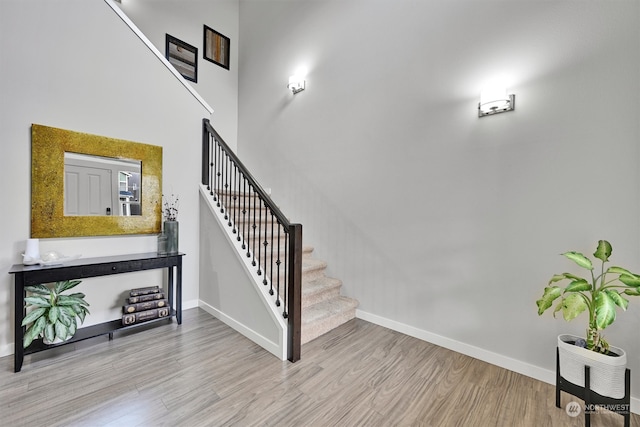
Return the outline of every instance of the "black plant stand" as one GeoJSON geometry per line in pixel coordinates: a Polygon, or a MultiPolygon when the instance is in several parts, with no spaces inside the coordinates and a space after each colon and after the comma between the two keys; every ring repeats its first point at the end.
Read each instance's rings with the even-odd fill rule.
{"type": "Polygon", "coordinates": [[[612,412],[623,415],[624,419],[624,427],[630,427],[630,369],[627,368],[625,372],[625,393],[624,397],[620,399],[616,399],[598,394],[590,389],[590,367],[585,365],[585,386],[581,387],[568,381],[562,377],[560,372],[559,351],[557,348],[556,379],[556,407],[561,408],[560,398],[562,390],[585,401],[585,426],[590,427],[590,418],[591,412],[597,407],[601,405],[612,412]]]}

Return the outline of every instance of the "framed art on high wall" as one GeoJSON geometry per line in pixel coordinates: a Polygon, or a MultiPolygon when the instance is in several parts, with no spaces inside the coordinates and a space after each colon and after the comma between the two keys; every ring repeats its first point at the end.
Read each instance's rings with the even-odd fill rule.
{"type": "Polygon", "coordinates": [[[204,51],[203,58],[212,62],[228,70],[229,68],[230,46],[230,39],[209,27],[204,24],[204,51]]]}
{"type": "Polygon", "coordinates": [[[166,58],[184,78],[197,83],[197,69],[198,49],[166,33],[166,58]]]}

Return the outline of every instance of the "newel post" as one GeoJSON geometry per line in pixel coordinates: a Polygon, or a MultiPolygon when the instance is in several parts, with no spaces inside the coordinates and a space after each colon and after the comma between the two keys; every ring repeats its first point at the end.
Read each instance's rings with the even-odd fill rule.
{"type": "Polygon", "coordinates": [[[302,265],[302,224],[291,224],[290,228],[289,251],[288,292],[287,308],[289,325],[288,330],[288,361],[295,362],[301,359],[301,287],[302,265]]]}

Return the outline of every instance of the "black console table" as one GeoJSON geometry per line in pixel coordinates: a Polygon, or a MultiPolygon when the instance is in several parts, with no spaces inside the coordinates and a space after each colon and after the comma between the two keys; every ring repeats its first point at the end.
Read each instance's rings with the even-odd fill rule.
{"type": "MultiPolygon", "coordinates": [[[[27,266],[20,264],[13,265],[8,274],[15,274],[15,296],[14,371],[19,372],[22,367],[24,355],[39,352],[53,347],[108,334],[111,339],[114,331],[146,325],[153,321],[124,326],[119,319],[78,329],[73,337],[63,343],[51,345],[44,344],[41,339],[34,340],[28,348],[23,348],[23,339],[26,328],[21,325],[26,313],[24,301],[26,294],[25,287],[37,284],[125,273],[145,270],[167,268],[167,289],[169,304],[171,311],[170,318],[175,315],[178,325],[182,320],[182,261],[183,253],[160,255],[154,252],[103,257],[80,259],[53,266],[27,266]]],[[[166,317],[155,320],[167,320],[166,317]]]]}

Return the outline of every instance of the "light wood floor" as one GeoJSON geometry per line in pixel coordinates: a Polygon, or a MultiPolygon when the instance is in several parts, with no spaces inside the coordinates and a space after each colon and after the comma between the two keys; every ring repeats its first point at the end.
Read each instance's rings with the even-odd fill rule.
{"type": "MultiPolygon", "coordinates": [[[[8,426],[414,426],[584,426],[584,415],[570,418],[563,409],[555,408],[554,387],[384,328],[356,319],[302,347],[302,360],[294,364],[279,360],[200,309],[185,310],[183,324],[168,323],[134,333],[116,335],[112,342],[103,337],[28,356],[21,373],[13,373],[13,356],[0,358],[0,425],[8,426]]],[[[622,416],[608,413],[592,414],[592,426],[622,426],[622,416]]],[[[640,426],[640,416],[633,415],[631,426],[640,426]]],[[[575,398],[563,393],[563,407],[575,398]]]]}

